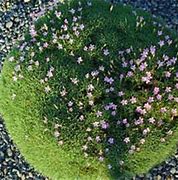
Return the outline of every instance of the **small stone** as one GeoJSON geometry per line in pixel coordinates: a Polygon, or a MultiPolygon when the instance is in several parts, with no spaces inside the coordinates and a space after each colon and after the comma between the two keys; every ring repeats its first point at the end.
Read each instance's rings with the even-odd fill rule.
{"type": "Polygon", "coordinates": [[[13,26],[13,22],[11,21],[10,21],[6,23],[6,28],[10,28],[9,29],[13,26]]]}
{"type": "Polygon", "coordinates": [[[156,180],[161,180],[163,178],[159,175],[157,175],[156,178],[156,180]]]}
{"type": "Polygon", "coordinates": [[[10,148],[8,148],[7,151],[7,155],[10,157],[12,157],[13,154],[10,148]]]}
{"type": "Polygon", "coordinates": [[[176,172],[176,168],[172,168],[170,171],[171,174],[175,174],[176,172]]]}
{"type": "Polygon", "coordinates": [[[0,152],[0,162],[2,162],[3,161],[5,157],[3,152],[0,152]]]}

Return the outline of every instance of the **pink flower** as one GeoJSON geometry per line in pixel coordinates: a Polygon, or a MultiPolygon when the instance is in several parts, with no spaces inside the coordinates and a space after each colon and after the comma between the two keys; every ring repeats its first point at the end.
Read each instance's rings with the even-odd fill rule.
{"type": "Polygon", "coordinates": [[[47,48],[49,44],[46,42],[43,44],[44,49],[45,48],[47,48]]]}
{"type": "Polygon", "coordinates": [[[124,124],[128,124],[126,123],[128,122],[126,118],[122,120],[123,125],[124,124]]]}
{"type": "Polygon", "coordinates": [[[156,123],[155,122],[155,119],[152,117],[147,120],[152,124],[156,123]]]}
{"type": "Polygon", "coordinates": [[[134,97],[133,96],[130,100],[131,103],[133,104],[137,102],[137,99],[134,97]]]}
{"type": "Polygon", "coordinates": [[[176,72],[176,78],[178,78],[178,72],[176,72]]]}
{"type": "Polygon", "coordinates": [[[166,87],[165,92],[167,93],[171,92],[171,87],[166,87]]]}
{"type": "Polygon", "coordinates": [[[164,107],[160,109],[160,112],[163,113],[167,112],[167,109],[164,107]]]}
{"type": "Polygon", "coordinates": [[[162,31],[158,31],[158,36],[160,36],[164,33],[162,31]]]}
{"type": "Polygon", "coordinates": [[[142,125],[144,123],[144,119],[140,117],[138,117],[140,118],[133,123],[136,125],[142,125]]]}
{"type": "Polygon", "coordinates": [[[99,162],[100,160],[101,162],[105,160],[104,159],[101,155],[99,158],[99,162]]]}
{"type": "Polygon", "coordinates": [[[121,103],[123,106],[128,104],[128,101],[126,100],[122,100],[121,103]]]}
{"type": "Polygon", "coordinates": [[[168,71],[165,72],[165,77],[168,78],[171,76],[171,73],[168,71]]]}
{"type": "Polygon", "coordinates": [[[136,112],[141,113],[139,114],[145,115],[146,114],[146,110],[141,108],[140,106],[136,108],[136,112]]]}
{"type": "Polygon", "coordinates": [[[173,95],[171,93],[170,95],[169,93],[168,98],[170,101],[174,99],[173,95]]]}
{"type": "Polygon", "coordinates": [[[68,104],[69,107],[73,106],[73,102],[71,101],[69,101],[68,104]]]}
{"type": "Polygon", "coordinates": [[[150,72],[146,72],[146,76],[142,77],[142,81],[146,83],[146,84],[150,83],[150,82],[152,78],[152,76],[150,72]]]}
{"type": "Polygon", "coordinates": [[[114,80],[112,77],[108,78],[107,75],[104,79],[104,81],[110,84],[111,84],[115,81],[114,80]]]}
{"type": "Polygon", "coordinates": [[[109,123],[107,123],[107,122],[103,120],[102,122],[101,120],[101,125],[102,129],[107,129],[109,127],[109,123]]]}
{"type": "Polygon", "coordinates": [[[100,142],[101,140],[100,136],[96,136],[95,140],[96,138],[96,142],[100,142]]]}
{"type": "Polygon", "coordinates": [[[153,91],[154,95],[157,95],[158,94],[160,90],[159,87],[155,87],[153,91]]]}
{"type": "Polygon", "coordinates": [[[148,103],[150,103],[154,102],[154,97],[149,97],[148,99],[148,103]]]}
{"type": "Polygon", "coordinates": [[[143,135],[147,135],[148,132],[147,129],[144,129],[143,131],[143,135]]]}
{"type": "Polygon", "coordinates": [[[150,53],[154,56],[155,55],[156,47],[155,46],[151,46],[150,49],[150,53]]]}
{"type": "Polygon", "coordinates": [[[126,76],[127,77],[132,77],[133,76],[133,72],[132,71],[128,71],[128,72],[126,76]]]}
{"type": "Polygon", "coordinates": [[[151,110],[151,105],[148,103],[147,102],[144,106],[144,107],[147,111],[151,110]]]}
{"type": "Polygon", "coordinates": [[[142,109],[141,106],[139,106],[136,108],[136,112],[141,113],[142,109]]]}
{"type": "Polygon", "coordinates": [[[116,111],[112,111],[111,114],[113,116],[117,115],[116,114],[116,111]]]}
{"type": "Polygon", "coordinates": [[[125,92],[121,91],[119,92],[118,93],[119,98],[120,97],[124,95],[124,93],[125,92]]]}
{"type": "Polygon", "coordinates": [[[142,63],[139,67],[139,69],[140,71],[144,71],[148,65],[147,64],[145,61],[144,63],[142,63]]]}
{"type": "Polygon", "coordinates": [[[113,138],[109,138],[108,141],[110,144],[114,144],[114,139],[113,138]]]}
{"type": "Polygon", "coordinates": [[[101,117],[103,113],[101,111],[97,111],[96,114],[97,117],[101,117]]]}
{"type": "Polygon", "coordinates": [[[178,83],[176,83],[175,88],[178,89],[178,83]]]}
{"type": "Polygon", "coordinates": [[[159,100],[163,99],[162,98],[162,95],[159,94],[155,97],[159,100]]]}
{"type": "Polygon", "coordinates": [[[162,40],[157,43],[161,46],[160,47],[164,46],[165,42],[162,40]]]}

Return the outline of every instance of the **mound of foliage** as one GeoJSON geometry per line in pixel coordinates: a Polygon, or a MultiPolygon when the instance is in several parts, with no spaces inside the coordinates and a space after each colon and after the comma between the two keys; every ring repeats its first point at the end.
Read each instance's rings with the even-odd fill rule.
{"type": "Polygon", "coordinates": [[[34,15],[34,22],[24,40],[18,43],[5,62],[0,81],[0,112],[6,123],[8,129],[22,153],[32,165],[46,175],[54,179],[79,177],[93,179],[102,178],[107,179],[147,172],[151,167],[160,162],[175,150],[176,142],[178,135],[178,81],[177,40],[174,35],[160,25],[158,21],[145,13],[131,10],[131,8],[118,5],[114,7],[101,0],[92,1],[72,1],[54,7],[49,11],[34,15]]]}

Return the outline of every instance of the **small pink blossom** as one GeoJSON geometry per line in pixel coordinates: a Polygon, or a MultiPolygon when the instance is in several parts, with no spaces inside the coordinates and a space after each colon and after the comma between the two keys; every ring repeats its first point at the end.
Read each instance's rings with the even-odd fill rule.
{"type": "Polygon", "coordinates": [[[166,87],[165,92],[167,93],[171,92],[171,87],[166,87]]]}
{"type": "Polygon", "coordinates": [[[164,107],[160,109],[160,112],[163,113],[167,112],[167,109],[164,107]]]}
{"type": "Polygon", "coordinates": [[[137,102],[137,99],[134,97],[133,96],[130,100],[131,103],[133,104],[137,102]]]}
{"type": "Polygon", "coordinates": [[[173,109],[172,108],[171,113],[173,117],[178,115],[177,110],[178,109],[173,109]]]}
{"type": "Polygon", "coordinates": [[[104,79],[104,81],[110,84],[111,84],[115,81],[114,80],[111,76],[110,78],[106,76],[104,79]]]}
{"type": "Polygon", "coordinates": [[[120,97],[124,95],[124,93],[125,92],[121,91],[119,92],[118,93],[119,98],[120,97]]]}
{"type": "Polygon", "coordinates": [[[175,88],[178,89],[178,83],[176,83],[175,88]]]}
{"type": "Polygon", "coordinates": [[[108,141],[110,144],[114,144],[114,139],[113,138],[109,138],[108,141]]]}
{"type": "Polygon", "coordinates": [[[128,101],[126,100],[122,100],[121,103],[123,106],[128,104],[128,101]]]}
{"type": "Polygon", "coordinates": [[[144,107],[147,111],[151,110],[152,107],[151,106],[149,103],[146,103],[144,106],[144,107]]]}
{"type": "Polygon", "coordinates": [[[171,76],[171,73],[168,71],[165,72],[165,77],[168,78],[171,76]]]}
{"type": "Polygon", "coordinates": [[[160,90],[159,87],[155,87],[153,91],[154,95],[157,95],[158,94],[160,90]]]}
{"type": "Polygon", "coordinates": [[[147,120],[152,124],[156,123],[155,122],[155,119],[152,117],[147,120]]]}
{"type": "Polygon", "coordinates": [[[162,95],[159,94],[155,97],[159,100],[163,99],[162,98],[162,95]]]}

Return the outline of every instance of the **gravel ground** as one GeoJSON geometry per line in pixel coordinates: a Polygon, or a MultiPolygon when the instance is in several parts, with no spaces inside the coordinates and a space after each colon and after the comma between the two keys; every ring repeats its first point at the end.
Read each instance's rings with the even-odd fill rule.
{"type": "MultiPolygon", "coordinates": [[[[11,48],[17,39],[21,39],[21,36],[30,23],[30,13],[34,12],[36,13],[40,11],[44,7],[50,7],[50,0],[4,0],[0,0],[0,63],[4,59],[5,55],[11,48]],[[25,3],[25,1],[30,1],[28,2],[25,3]]],[[[47,179],[33,169],[24,159],[13,143],[11,139],[6,130],[2,120],[0,120],[0,179],[3,180],[43,180],[47,179]]],[[[168,27],[178,30],[178,4],[177,0],[115,0],[112,2],[120,2],[126,4],[130,4],[135,7],[143,9],[151,13],[156,16],[161,16],[166,22],[168,27]]],[[[178,150],[177,154],[172,157],[157,167],[153,168],[148,174],[135,177],[132,179],[141,180],[178,180],[178,150]]],[[[0,67],[1,70],[1,64],[0,67]]]]}

